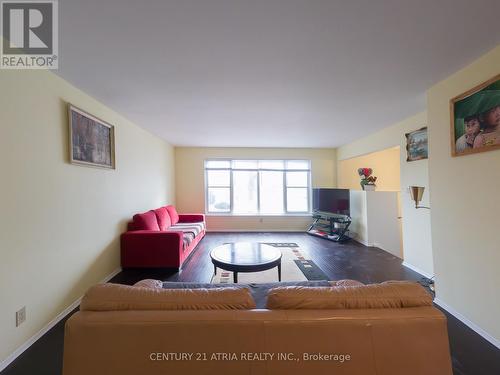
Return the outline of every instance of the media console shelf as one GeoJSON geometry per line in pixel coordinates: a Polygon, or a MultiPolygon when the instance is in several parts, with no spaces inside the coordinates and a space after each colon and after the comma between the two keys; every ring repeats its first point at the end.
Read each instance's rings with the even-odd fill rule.
{"type": "Polygon", "coordinates": [[[322,212],[315,212],[312,216],[314,220],[310,227],[308,228],[307,233],[313,235],[335,242],[344,242],[350,239],[348,235],[351,222],[351,218],[349,216],[322,212]]]}

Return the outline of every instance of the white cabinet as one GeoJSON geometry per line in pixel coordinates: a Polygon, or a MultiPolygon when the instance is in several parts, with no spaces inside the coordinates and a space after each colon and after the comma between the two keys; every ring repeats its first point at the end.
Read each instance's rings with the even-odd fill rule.
{"type": "Polygon", "coordinates": [[[350,229],[350,236],[360,242],[367,246],[376,246],[400,258],[403,258],[400,219],[399,192],[369,191],[357,191],[351,190],[350,195],[350,208],[352,221],[350,229]]]}

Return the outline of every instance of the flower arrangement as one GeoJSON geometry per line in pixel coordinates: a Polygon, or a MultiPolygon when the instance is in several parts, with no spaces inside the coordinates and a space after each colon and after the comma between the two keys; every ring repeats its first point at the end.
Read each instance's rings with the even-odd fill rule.
{"type": "Polygon", "coordinates": [[[369,190],[365,188],[369,185],[372,191],[375,187],[375,183],[378,177],[372,176],[373,170],[370,168],[358,168],[358,173],[361,179],[360,184],[363,190],[369,190]]]}

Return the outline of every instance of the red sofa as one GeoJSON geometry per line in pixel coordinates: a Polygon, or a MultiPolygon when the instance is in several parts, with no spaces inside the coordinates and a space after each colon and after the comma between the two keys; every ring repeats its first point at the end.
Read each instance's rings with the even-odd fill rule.
{"type": "Polygon", "coordinates": [[[147,268],[151,267],[180,268],[185,261],[206,233],[205,218],[203,214],[178,214],[174,206],[166,206],[154,210],[134,215],[132,222],[128,223],[128,231],[121,235],[121,264],[123,268],[147,268]]]}

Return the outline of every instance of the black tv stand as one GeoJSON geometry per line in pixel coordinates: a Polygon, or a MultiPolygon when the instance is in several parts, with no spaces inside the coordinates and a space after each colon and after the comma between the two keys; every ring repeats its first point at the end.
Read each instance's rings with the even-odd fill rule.
{"type": "Polygon", "coordinates": [[[316,236],[335,242],[344,242],[350,239],[348,235],[351,222],[351,218],[349,216],[323,212],[314,212],[312,216],[314,220],[310,227],[308,228],[307,233],[316,236]]]}

